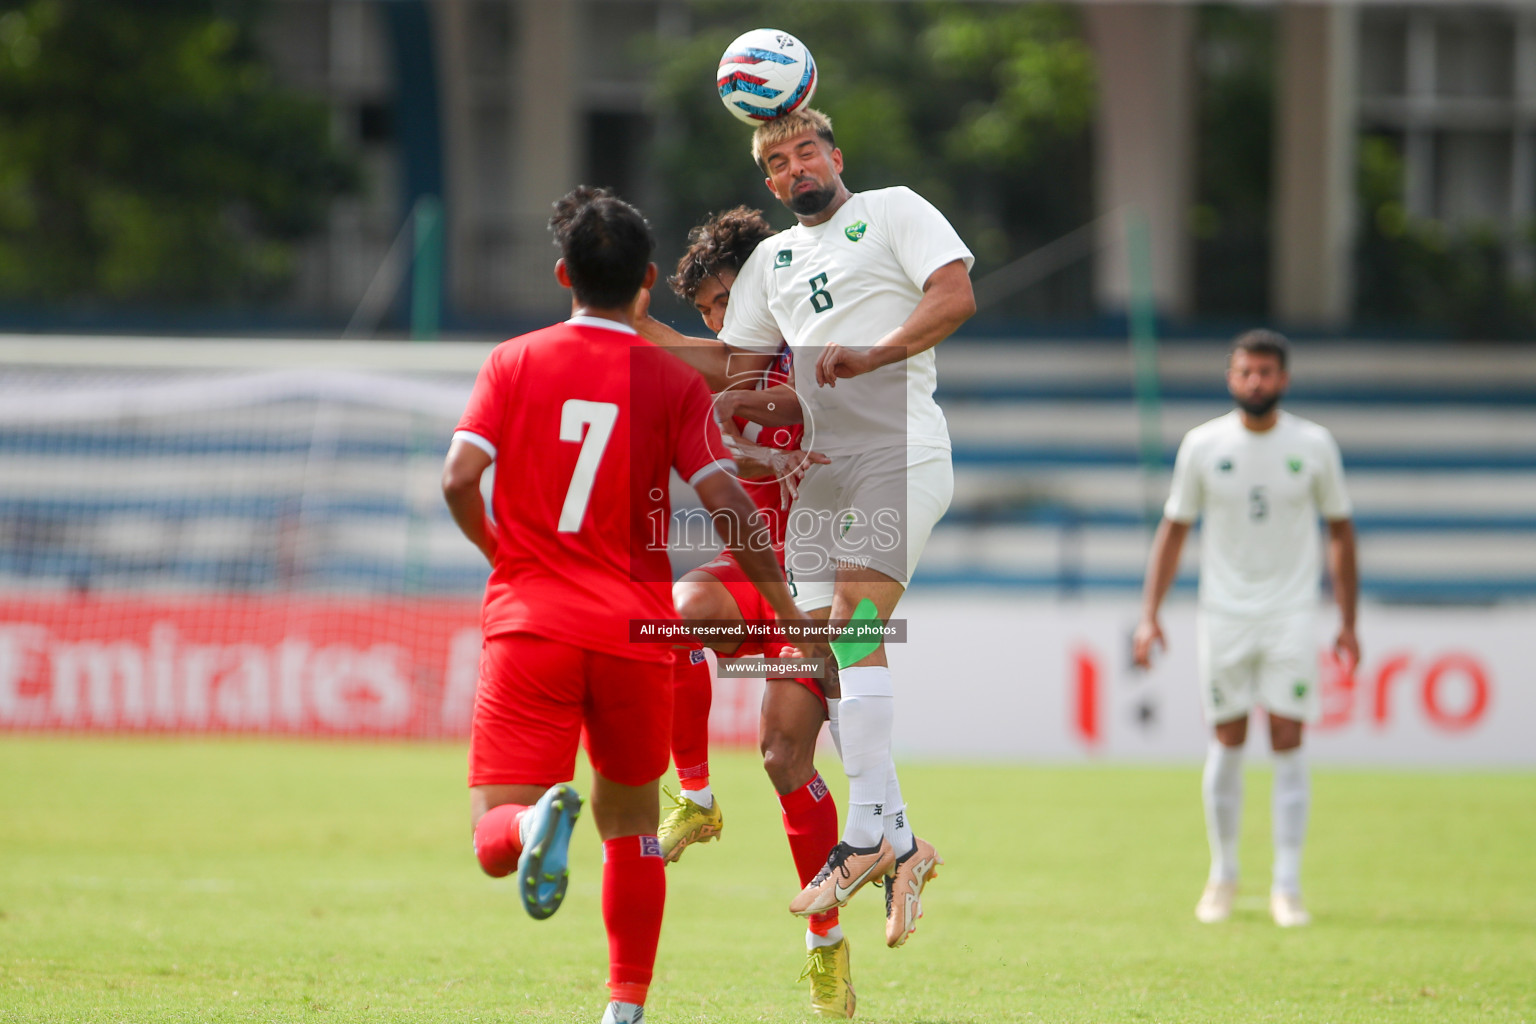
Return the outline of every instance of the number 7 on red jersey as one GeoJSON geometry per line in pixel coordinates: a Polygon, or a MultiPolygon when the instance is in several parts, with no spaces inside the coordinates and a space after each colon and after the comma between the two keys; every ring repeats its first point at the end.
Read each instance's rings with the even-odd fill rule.
{"type": "Polygon", "coordinates": [[[596,480],[597,470],[617,419],[619,408],[615,403],[570,399],[561,406],[560,441],[582,444],[565,498],[558,523],[558,532],[573,533],[580,530],[596,480]]]}

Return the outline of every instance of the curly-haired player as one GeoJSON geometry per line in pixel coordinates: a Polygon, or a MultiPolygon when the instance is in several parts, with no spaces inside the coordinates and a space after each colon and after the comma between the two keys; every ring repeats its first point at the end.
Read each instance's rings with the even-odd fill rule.
{"type": "MultiPolygon", "coordinates": [[[[815,747],[826,715],[826,696],[818,679],[769,677],[764,691],[759,738],[766,771],[779,796],[785,829],[801,885],[810,881],[823,866],[839,836],[836,803],[814,764],[815,747]]],[[[724,822],[720,806],[708,783],[708,722],[713,686],[712,661],[702,647],[689,652],[679,667],[674,697],[673,756],[683,791],[658,832],[668,860],[676,860],[688,845],[718,837],[724,822]]],[[[735,276],[757,245],[775,233],[759,210],[739,207],[715,214],[689,232],[689,244],[668,281],[676,295],[693,306],[713,332],[721,329],[735,276]]],[[[780,560],[790,497],[802,468],[825,457],[799,451],[802,427],[796,424],[767,427],[735,417],[736,436],[727,436],[735,448],[743,486],[759,507],[758,517],[770,531],[780,560]]],[[[749,573],[728,550],[679,579],[672,592],[682,619],[694,621],[763,621],[774,616],[754,587],[749,573]]],[[[811,981],[811,1003],[817,1013],[851,1017],[855,1006],[847,948],[835,909],[808,919],[808,960],[803,976],[811,981]]],[[[765,372],[755,370],[729,382],[734,390],[754,390],[789,383],[791,355],[786,347],[765,372]]],[[[709,644],[718,659],[761,654],[771,658],[780,655],[783,644],[728,641],[709,644]]],[[[687,344],[655,320],[641,319],[641,332],[661,343],[687,344]]]]}

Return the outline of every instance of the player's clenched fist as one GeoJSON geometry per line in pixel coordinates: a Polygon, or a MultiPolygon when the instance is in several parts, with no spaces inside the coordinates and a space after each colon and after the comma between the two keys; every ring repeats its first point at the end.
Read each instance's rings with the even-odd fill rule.
{"type": "Polygon", "coordinates": [[[817,381],[819,385],[835,387],[837,378],[849,378],[861,375],[873,368],[873,362],[868,353],[863,353],[834,344],[829,344],[823,351],[817,362],[817,381]]]}

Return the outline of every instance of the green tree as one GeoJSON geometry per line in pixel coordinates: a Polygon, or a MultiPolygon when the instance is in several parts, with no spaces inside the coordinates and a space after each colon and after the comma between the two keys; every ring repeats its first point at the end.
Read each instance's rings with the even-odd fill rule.
{"type": "Polygon", "coordinates": [[[325,105],[276,86],[255,45],[256,4],[210,0],[0,0],[0,298],[30,302],[229,302],[269,296],[292,276],[296,242],[321,228],[332,197],[357,187],[358,170],[332,147],[325,105]]]}
{"type": "MultiPolygon", "coordinates": [[[[724,112],[714,89],[714,71],[725,46],[745,29],[767,25],[796,34],[816,57],[819,79],[814,105],[832,117],[839,144],[849,159],[846,181],[855,191],[900,184],[914,188],[947,213],[975,252],[980,275],[1082,224],[1092,216],[1086,132],[1095,102],[1093,61],[1072,9],[1055,4],[938,3],[712,2],[693,3],[694,31],[685,38],[653,40],[664,107],[673,112],[661,125],[655,163],[663,197],[663,248],[680,244],[683,232],[706,213],[743,202],[764,208],[775,223],[788,224],[791,218],[769,197],[749,156],[751,130],[724,112]]],[[[1087,311],[1088,283],[1085,267],[1080,285],[1082,312],[1087,311]]]]}
{"type": "Polygon", "coordinates": [[[1190,226],[1195,239],[1194,265],[1196,309],[1200,315],[1246,319],[1265,316],[1268,311],[1271,189],[1274,109],[1274,11],[1224,5],[1202,5],[1197,12],[1197,132],[1196,169],[1197,195],[1190,226]]]}
{"type": "Polygon", "coordinates": [[[1410,325],[1416,330],[1450,331],[1465,339],[1528,339],[1536,334],[1536,283],[1511,271],[1510,255],[1522,247],[1529,255],[1536,240],[1536,225],[1529,223],[1508,228],[1486,223],[1454,227],[1409,215],[1404,196],[1405,172],[1398,138],[1375,134],[1362,137],[1359,152],[1358,179],[1361,219],[1357,236],[1356,315],[1363,321],[1385,325],[1410,325]]]}

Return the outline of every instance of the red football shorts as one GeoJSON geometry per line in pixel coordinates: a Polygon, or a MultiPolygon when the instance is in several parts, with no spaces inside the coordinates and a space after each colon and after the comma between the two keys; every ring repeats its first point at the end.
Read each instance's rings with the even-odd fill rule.
{"type": "Polygon", "coordinates": [[[663,776],[669,764],[673,692],[673,664],[627,659],[526,633],[510,633],[487,638],[482,650],[469,753],[469,785],[516,784],[551,786],[574,778],[576,753],[584,731],[592,768],[603,777],[623,785],[641,785],[663,776]]]}
{"type": "MultiPolygon", "coordinates": [[[[827,700],[819,679],[812,677],[794,677],[792,681],[804,687],[815,696],[825,709],[827,705],[827,700]]],[[[776,657],[778,654],[770,654],[769,657],[776,657]]]]}
{"type": "MultiPolygon", "coordinates": [[[[758,591],[732,553],[727,549],[697,569],[713,576],[727,589],[735,603],[743,620],[770,621],[776,618],[773,609],[758,591]]],[[[777,649],[777,645],[749,641],[744,643],[728,657],[738,657],[765,654],[765,646],[777,649]]]]}
{"type": "MultiPolygon", "coordinates": [[[[710,561],[696,568],[713,576],[725,587],[735,602],[743,620],[772,621],[777,617],[771,606],[761,595],[731,552],[727,549],[710,561]]],[[[757,655],[773,658],[785,657],[784,651],[794,645],[781,642],[751,642],[743,642],[737,650],[728,655],[718,655],[723,658],[736,658],[757,655]]],[[[825,705],[826,699],[818,680],[811,678],[798,678],[794,680],[805,686],[825,705]]]]}

